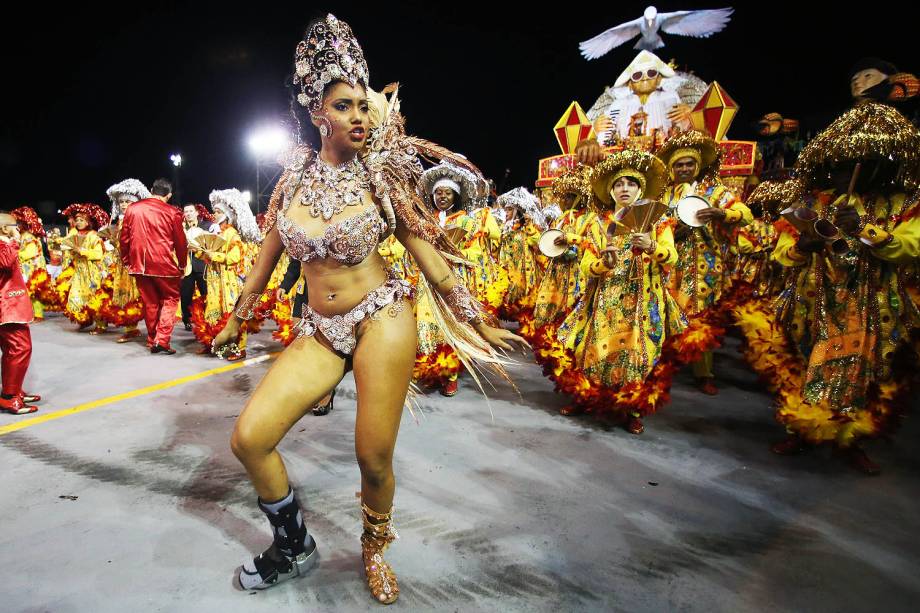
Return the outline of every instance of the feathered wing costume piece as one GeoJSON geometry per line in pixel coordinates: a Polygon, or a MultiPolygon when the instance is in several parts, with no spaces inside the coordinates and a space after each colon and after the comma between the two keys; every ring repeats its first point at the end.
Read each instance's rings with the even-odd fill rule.
{"type": "MultiPolygon", "coordinates": [[[[419,157],[423,156],[432,161],[447,161],[481,175],[479,169],[463,157],[426,140],[406,136],[403,118],[399,112],[398,86],[395,86],[382,117],[381,125],[372,131],[364,161],[370,173],[375,194],[387,210],[391,206],[395,218],[413,233],[433,245],[447,261],[463,257],[455,245],[450,241],[417,191],[417,184],[423,170],[419,157]]],[[[498,354],[476,331],[469,323],[459,321],[439,292],[430,286],[422,274],[419,290],[432,292],[433,314],[446,339],[481,390],[485,394],[480,377],[484,374],[479,365],[485,365],[514,386],[504,367],[513,364],[511,360],[498,354]]]]}

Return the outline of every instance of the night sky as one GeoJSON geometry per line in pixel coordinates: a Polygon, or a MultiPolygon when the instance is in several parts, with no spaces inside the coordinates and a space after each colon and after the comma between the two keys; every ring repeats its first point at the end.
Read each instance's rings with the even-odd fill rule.
{"type": "MultiPolygon", "coordinates": [[[[245,145],[249,131],[266,122],[288,120],[288,93],[283,80],[291,72],[293,49],[311,19],[330,11],[350,23],[364,49],[375,89],[398,80],[409,131],[463,153],[499,182],[508,168],[507,188],[534,183],[538,158],[559,153],[551,129],[570,101],[578,100],[586,111],[636,54],[631,42],[590,63],[578,53],[578,43],[618,23],[640,16],[647,3],[564,3],[554,12],[511,11],[500,3],[432,2],[378,2],[361,9],[357,3],[276,2],[248,3],[154,3],[100,11],[86,3],[51,9],[44,3],[20,3],[16,9],[26,13],[16,21],[5,19],[3,36],[5,121],[0,132],[0,163],[3,179],[0,206],[36,205],[47,222],[56,221],[51,213],[72,202],[96,202],[108,208],[105,188],[129,176],[149,184],[158,176],[173,176],[169,153],[182,152],[182,200],[205,202],[211,188],[255,189],[255,164],[245,145]]],[[[768,111],[799,119],[806,130],[819,130],[849,103],[847,70],[862,55],[878,55],[916,74],[911,47],[917,36],[915,21],[903,13],[904,4],[872,2],[862,14],[840,2],[822,10],[801,2],[735,3],[736,12],[725,31],[703,40],[666,35],[660,55],[708,81],[718,80],[742,107],[728,136],[738,139],[754,137],[752,122],[768,111]]],[[[660,2],[659,11],[722,7],[722,3],[660,2]]]]}

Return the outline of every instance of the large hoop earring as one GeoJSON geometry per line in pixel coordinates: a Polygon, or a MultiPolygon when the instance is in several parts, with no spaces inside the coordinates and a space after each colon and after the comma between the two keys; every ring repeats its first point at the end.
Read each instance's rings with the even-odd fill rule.
{"type": "Polygon", "coordinates": [[[322,137],[327,138],[331,137],[333,132],[332,125],[331,121],[326,117],[322,115],[314,115],[312,120],[320,122],[319,130],[322,137]]]}

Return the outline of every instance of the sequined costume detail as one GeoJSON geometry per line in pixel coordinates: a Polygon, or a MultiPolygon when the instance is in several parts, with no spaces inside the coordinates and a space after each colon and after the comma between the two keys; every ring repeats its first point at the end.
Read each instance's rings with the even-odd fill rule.
{"type": "Polygon", "coordinates": [[[341,263],[351,266],[359,264],[375,250],[387,227],[376,207],[372,207],[359,214],[327,227],[323,235],[316,237],[308,237],[303,229],[285,215],[278,215],[278,227],[279,233],[289,255],[302,262],[307,262],[331,257],[341,263]]]}
{"type": "Polygon", "coordinates": [[[344,314],[327,317],[318,313],[308,305],[304,305],[302,319],[297,325],[297,338],[304,336],[314,336],[318,330],[328,340],[336,351],[348,355],[353,352],[357,344],[356,327],[367,318],[375,319],[383,308],[389,306],[388,315],[395,318],[405,307],[404,299],[411,298],[413,291],[412,286],[404,280],[391,278],[380,286],[368,293],[360,303],[344,314]]]}

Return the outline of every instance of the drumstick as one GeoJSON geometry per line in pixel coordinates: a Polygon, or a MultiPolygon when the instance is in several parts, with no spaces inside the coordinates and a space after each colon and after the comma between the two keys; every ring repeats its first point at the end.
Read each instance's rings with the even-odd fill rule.
{"type": "Polygon", "coordinates": [[[847,202],[849,202],[849,196],[850,198],[855,190],[856,183],[858,179],[861,169],[861,162],[857,162],[854,167],[853,173],[849,184],[847,194],[848,198],[847,202]]]}
{"type": "Polygon", "coordinates": [[[846,207],[850,207],[850,201],[855,190],[856,184],[861,171],[861,162],[857,162],[854,167],[848,187],[847,192],[847,197],[845,203],[841,206],[846,207]]]}

